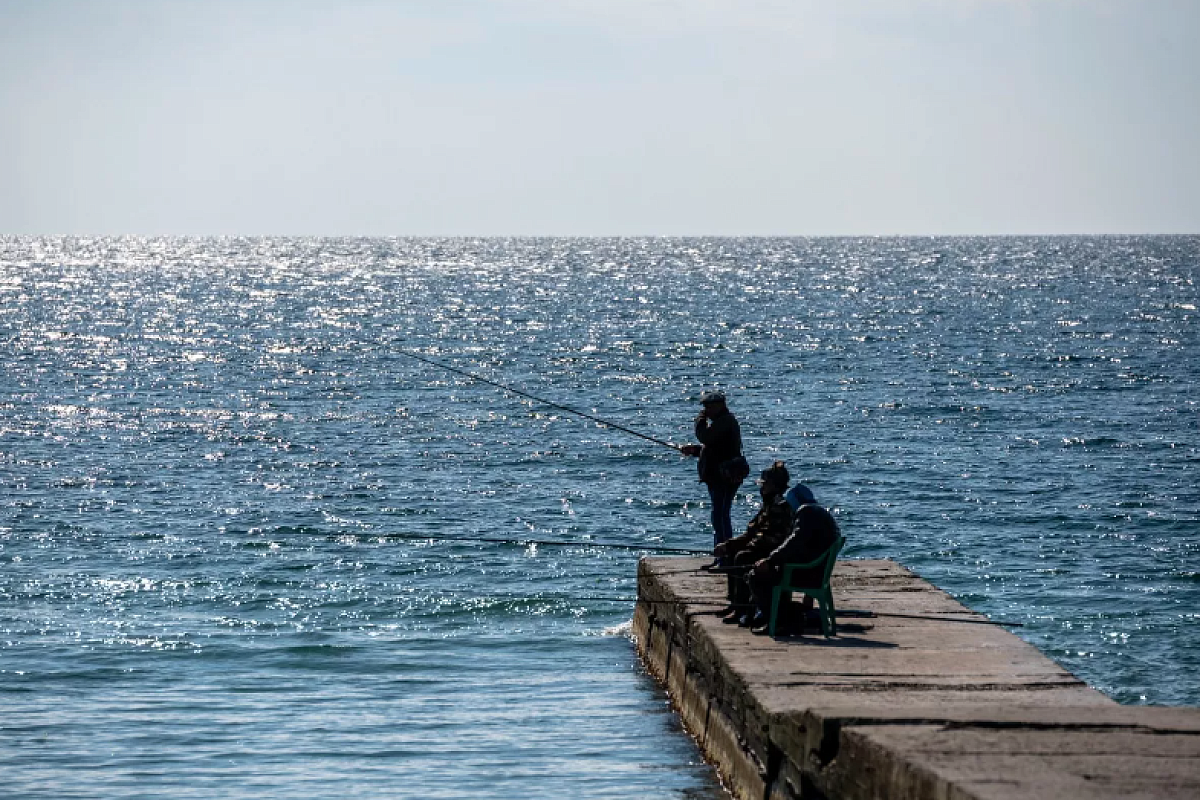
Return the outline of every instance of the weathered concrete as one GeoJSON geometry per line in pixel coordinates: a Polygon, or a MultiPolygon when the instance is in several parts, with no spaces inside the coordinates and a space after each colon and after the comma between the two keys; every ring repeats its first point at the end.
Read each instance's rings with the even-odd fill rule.
{"type": "Polygon", "coordinates": [[[639,565],[639,602],[633,623],[638,646],[648,670],[666,685],[684,724],[738,798],[799,798],[917,800],[1065,798],[1200,798],[1200,709],[1119,706],[999,626],[990,625],[939,590],[892,561],[839,561],[833,580],[841,634],[833,640],[814,635],[773,640],[721,622],[714,613],[724,604],[724,577],[699,570],[705,559],[647,558],[639,565]],[[902,613],[913,617],[851,617],[849,612],[902,613]]]}

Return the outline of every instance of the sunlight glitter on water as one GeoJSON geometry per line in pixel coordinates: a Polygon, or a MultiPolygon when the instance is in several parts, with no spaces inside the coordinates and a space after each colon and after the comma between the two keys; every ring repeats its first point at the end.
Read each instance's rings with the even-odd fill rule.
{"type": "MultiPolygon", "coordinates": [[[[0,487],[0,669],[7,676],[0,762],[21,797],[49,797],[84,774],[102,798],[142,791],[217,797],[252,787],[257,797],[428,796],[719,796],[719,788],[635,659],[627,636],[632,603],[590,598],[634,597],[637,551],[470,541],[533,538],[704,548],[711,535],[693,464],[672,452],[404,358],[408,349],[672,441],[688,441],[697,392],[715,384],[729,390],[753,466],[781,458],[837,512],[853,556],[893,556],[987,615],[1026,623],[1020,634],[1121,702],[1200,702],[1200,642],[1193,632],[1200,585],[1191,566],[1200,554],[1196,307],[1200,240],[1189,238],[706,240],[9,239],[0,237],[0,487]]],[[[734,508],[741,526],[756,508],[749,485],[734,508]]]]}

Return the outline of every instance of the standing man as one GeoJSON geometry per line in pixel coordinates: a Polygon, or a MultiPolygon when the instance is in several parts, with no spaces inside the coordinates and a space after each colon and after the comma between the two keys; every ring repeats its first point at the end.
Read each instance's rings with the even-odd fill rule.
{"type": "MultiPolygon", "coordinates": [[[[732,537],[731,510],[738,486],[746,474],[736,472],[734,461],[742,457],[742,442],[739,423],[727,407],[725,395],[721,391],[711,390],[703,392],[700,399],[702,409],[695,421],[695,436],[701,444],[683,446],[680,451],[687,455],[699,457],[698,469],[700,481],[706,484],[712,504],[711,517],[714,533],[714,548],[732,537]]],[[[717,564],[724,563],[719,555],[717,564]]]]}

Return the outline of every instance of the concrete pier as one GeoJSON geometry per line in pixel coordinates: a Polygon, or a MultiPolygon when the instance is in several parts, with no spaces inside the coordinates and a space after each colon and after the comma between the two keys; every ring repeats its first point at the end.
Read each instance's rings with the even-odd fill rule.
{"type": "Polygon", "coordinates": [[[639,564],[639,601],[633,624],[638,647],[649,672],[665,685],[685,725],[735,797],[909,800],[1028,800],[1032,798],[1200,798],[1200,709],[1118,705],[1001,627],[993,625],[893,561],[840,561],[832,579],[841,635],[828,640],[818,634],[774,640],[722,622],[715,614],[724,603],[725,578],[698,570],[706,558],[646,558],[639,564]],[[864,616],[875,612],[907,616],[864,616]]]}

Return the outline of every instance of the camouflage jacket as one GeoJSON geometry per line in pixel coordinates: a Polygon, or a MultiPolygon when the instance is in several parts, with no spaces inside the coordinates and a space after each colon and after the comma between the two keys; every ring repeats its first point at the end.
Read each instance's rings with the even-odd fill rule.
{"type": "Polygon", "coordinates": [[[765,557],[781,545],[791,533],[793,514],[791,506],[783,496],[779,496],[764,505],[747,526],[746,532],[729,540],[726,546],[727,553],[731,555],[748,550],[760,558],[765,557]]]}

